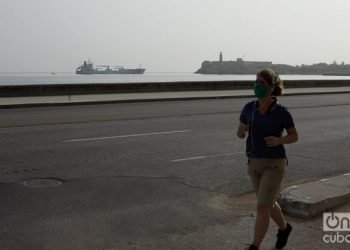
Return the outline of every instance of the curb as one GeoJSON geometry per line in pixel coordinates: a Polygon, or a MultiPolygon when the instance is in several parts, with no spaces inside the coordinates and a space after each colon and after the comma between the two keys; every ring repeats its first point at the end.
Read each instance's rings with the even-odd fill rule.
{"type": "Polygon", "coordinates": [[[278,203],[280,204],[282,209],[286,214],[299,218],[306,219],[310,219],[324,212],[336,207],[344,204],[350,200],[350,173],[340,175],[299,185],[286,188],[282,191],[278,199],[278,203]]]}
{"type": "MultiPolygon", "coordinates": [[[[108,104],[125,103],[148,102],[174,101],[185,100],[195,100],[218,99],[223,99],[246,98],[252,98],[255,96],[251,94],[238,94],[236,95],[229,95],[225,96],[219,95],[205,96],[179,97],[149,98],[127,99],[103,100],[93,101],[85,100],[87,101],[67,102],[53,102],[31,103],[7,104],[0,104],[0,109],[23,108],[34,107],[57,106],[64,106],[85,105],[108,104]]],[[[323,91],[318,92],[308,92],[290,93],[286,93],[282,96],[314,95],[337,94],[345,94],[350,93],[350,91],[329,91],[327,92],[323,91]]],[[[148,92],[144,94],[149,94],[148,92]]]]}

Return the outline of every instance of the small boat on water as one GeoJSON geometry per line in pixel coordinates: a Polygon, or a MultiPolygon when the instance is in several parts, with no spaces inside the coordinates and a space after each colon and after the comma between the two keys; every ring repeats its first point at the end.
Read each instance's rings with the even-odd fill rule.
{"type": "Polygon", "coordinates": [[[93,66],[93,63],[89,61],[84,61],[83,65],[79,66],[76,70],[76,74],[143,74],[146,70],[140,66],[139,68],[132,69],[128,69],[124,68],[121,66],[116,66],[100,65],[96,65],[95,69],[93,66]]]}

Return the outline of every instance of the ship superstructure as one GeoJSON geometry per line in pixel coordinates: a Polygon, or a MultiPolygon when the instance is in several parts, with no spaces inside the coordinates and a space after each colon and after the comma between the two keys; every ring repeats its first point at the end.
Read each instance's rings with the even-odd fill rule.
{"type": "Polygon", "coordinates": [[[124,68],[121,66],[98,65],[97,64],[95,68],[92,63],[89,59],[88,61],[84,61],[83,65],[79,66],[76,70],[76,74],[142,74],[145,72],[145,68],[141,68],[141,66],[138,68],[132,69],[128,69],[124,68]]]}

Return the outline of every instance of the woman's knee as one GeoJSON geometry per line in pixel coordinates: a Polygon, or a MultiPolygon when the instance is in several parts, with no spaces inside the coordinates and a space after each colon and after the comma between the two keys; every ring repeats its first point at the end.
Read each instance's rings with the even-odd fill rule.
{"type": "Polygon", "coordinates": [[[275,203],[257,203],[257,212],[260,213],[269,213],[272,208],[274,204],[275,203]]]}
{"type": "Polygon", "coordinates": [[[277,210],[281,210],[280,205],[279,206],[278,202],[274,202],[272,208],[272,209],[277,210]]]}

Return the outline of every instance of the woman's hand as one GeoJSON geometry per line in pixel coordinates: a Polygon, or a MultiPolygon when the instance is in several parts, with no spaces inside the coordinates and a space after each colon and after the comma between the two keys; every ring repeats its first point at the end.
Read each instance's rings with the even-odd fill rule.
{"type": "Polygon", "coordinates": [[[269,136],[270,137],[265,137],[264,139],[266,143],[267,146],[270,147],[274,147],[279,145],[283,143],[282,142],[281,137],[269,136]]]}
{"type": "Polygon", "coordinates": [[[237,136],[242,139],[245,138],[247,132],[249,128],[249,125],[248,125],[241,123],[240,124],[237,131],[237,136]]]}
{"type": "Polygon", "coordinates": [[[295,127],[287,129],[286,128],[287,134],[288,135],[281,137],[270,136],[264,138],[267,146],[270,147],[278,146],[278,145],[283,144],[287,144],[296,143],[294,142],[298,141],[298,133],[295,127]]]}

